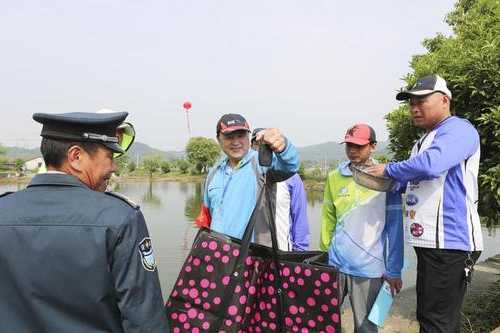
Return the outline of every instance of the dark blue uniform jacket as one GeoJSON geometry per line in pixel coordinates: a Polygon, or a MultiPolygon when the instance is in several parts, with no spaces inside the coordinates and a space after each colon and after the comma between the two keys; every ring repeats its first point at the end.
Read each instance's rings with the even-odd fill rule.
{"type": "Polygon", "coordinates": [[[138,207],[113,195],[92,191],[75,177],[64,174],[49,173],[36,175],[26,189],[0,197],[0,332],[11,333],[61,333],[168,332],[159,281],[153,257],[150,252],[151,244],[143,216],[138,207]]]}

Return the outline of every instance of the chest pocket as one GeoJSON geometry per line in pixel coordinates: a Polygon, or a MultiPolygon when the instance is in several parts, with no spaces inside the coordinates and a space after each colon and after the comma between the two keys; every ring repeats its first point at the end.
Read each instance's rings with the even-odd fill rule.
{"type": "MultiPolygon", "coordinates": [[[[211,207],[215,206],[219,206],[222,202],[224,195],[228,196],[228,192],[234,192],[232,191],[228,191],[228,188],[234,188],[234,182],[238,182],[238,179],[243,179],[247,176],[250,176],[245,168],[234,169],[232,175],[224,175],[223,173],[217,172],[215,168],[207,177],[207,184],[209,184],[207,190],[208,198],[211,207]],[[232,178],[236,176],[236,179],[232,178]],[[238,175],[234,174],[238,173],[238,175]]],[[[250,162],[252,167],[252,172],[256,178],[258,187],[262,186],[262,177],[258,170],[257,163],[255,158],[250,162]]],[[[235,187],[238,188],[238,185],[235,187]]]]}
{"type": "Polygon", "coordinates": [[[221,199],[222,201],[223,188],[222,184],[218,184],[220,183],[214,181],[213,183],[208,186],[208,198],[211,204],[215,204],[220,203],[221,199]]]}

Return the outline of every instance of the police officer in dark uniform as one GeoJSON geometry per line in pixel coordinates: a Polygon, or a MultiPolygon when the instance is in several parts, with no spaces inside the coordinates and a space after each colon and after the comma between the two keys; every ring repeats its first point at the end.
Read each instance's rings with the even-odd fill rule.
{"type": "Polygon", "coordinates": [[[169,332],[151,241],[142,213],[137,205],[112,193],[99,191],[115,169],[113,154],[123,152],[115,135],[117,127],[126,119],[127,113],[120,112],[107,114],[87,113],[47,114],[35,113],[33,119],[43,124],[41,150],[49,172],[36,175],[25,190],[2,195],[0,199],[0,331],[7,333],[40,333],[169,332]]]}

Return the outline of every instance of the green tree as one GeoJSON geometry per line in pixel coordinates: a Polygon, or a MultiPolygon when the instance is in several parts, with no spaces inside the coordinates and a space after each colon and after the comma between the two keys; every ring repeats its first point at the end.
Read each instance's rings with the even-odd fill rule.
{"type": "Polygon", "coordinates": [[[188,161],[184,159],[179,159],[181,160],[176,160],[175,163],[176,167],[182,174],[186,174],[188,171],[191,165],[188,161]]]}
{"type": "Polygon", "coordinates": [[[303,181],[304,180],[306,179],[306,175],[304,163],[301,162],[299,168],[298,172],[297,172],[303,181]]]}
{"type": "Polygon", "coordinates": [[[6,156],[5,158],[6,150],[0,143],[0,170],[5,170],[5,164],[7,161],[6,156]]]}
{"type": "MultiPolygon", "coordinates": [[[[459,0],[445,20],[452,27],[454,34],[449,37],[439,34],[432,38],[424,40],[423,44],[427,51],[424,55],[414,55],[411,61],[412,72],[406,75],[405,79],[409,86],[414,83],[417,78],[433,73],[439,74],[445,78],[453,95],[451,106],[454,114],[467,119],[477,128],[481,138],[481,158],[479,182],[479,210],[484,222],[490,225],[499,223],[498,214],[500,207],[500,151],[499,147],[500,127],[500,59],[500,2],[496,0],[459,0]]],[[[419,131],[410,124],[408,107],[405,103],[387,115],[390,143],[389,147],[397,160],[408,158],[412,145],[419,135],[419,131]]]]}
{"type": "Polygon", "coordinates": [[[322,169],[320,167],[316,167],[306,173],[306,178],[309,179],[315,180],[319,181],[327,179],[326,178],[323,173],[322,169]]]}
{"type": "Polygon", "coordinates": [[[121,175],[127,172],[129,163],[130,163],[130,159],[128,155],[124,155],[117,158],[114,160],[117,167],[116,171],[114,172],[118,175],[121,175]]]}
{"type": "Polygon", "coordinates": [[[163,158],[161,156],[157,155],[152,155],[144,158],[142,165],[144,169],[148,174],[151,179],[153,175],[153,174],[160,169],[163,158]]]}
{"type": "Polygon", "coordinates": [[[393,154],[395,160],[403,160],[409,158],[411,150],[411,148],[419,136],[424,131],[412,125],[407,104],[401,104],[398,108],[386,115],[387,125],[389,133],[389,137],[390,141],[388,147],[393,154]]]}
{"type": "Polygon", "coordinates": [[[19,158],[14,161],[14,167],[17,175],[19,176],[23,176],[24,174],[24,161],[21,159],[19,158]]]}
{"type": "Polygon", "coordinates": [[[131,173],[135,171],[137,167],[136,163],[134,161],[130,161],[127,166],[128,172],[131,173]]]}
{"type": "Polygon", "coordinates": [[[162,173],[164,173],[165,174],[170,172],[172,167],[170,162],[166,161],[162,161],[160,168],[161,168],[162,173]]]}
{"type": "Polygon", "coordinates": [[[198,173],[207,172],[209,167],[213,165],[216,161],[220,154],[220,148],[216,141],[212,139],[203,137],[192,137],[189,141],[186,147],[187,160],[193,165],[195,169],[198,173]]]}
{"type": "Polygon", "coordinates": [[[386,163],[390,161],[390,159],[387,155],[383,154],[377,154],[373,157],[377,162],[382,163],[386,163]]]}

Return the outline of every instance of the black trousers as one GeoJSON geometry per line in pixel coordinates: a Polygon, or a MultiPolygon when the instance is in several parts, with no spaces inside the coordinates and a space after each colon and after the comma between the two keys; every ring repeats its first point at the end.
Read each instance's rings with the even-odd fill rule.
{"type": "MultiPolygon", "coordinates": [[[[466,288],[465,279],[465,262],[468,252],[457,250],[436,249],[415,247],[415,251],[417,256],[417,320],[419,321],[421,333],[449,333],[460,332],[460,312],[466,288]]],[[[473,252],[471,255],[475,263],[481,252],[473,252]]]]}

